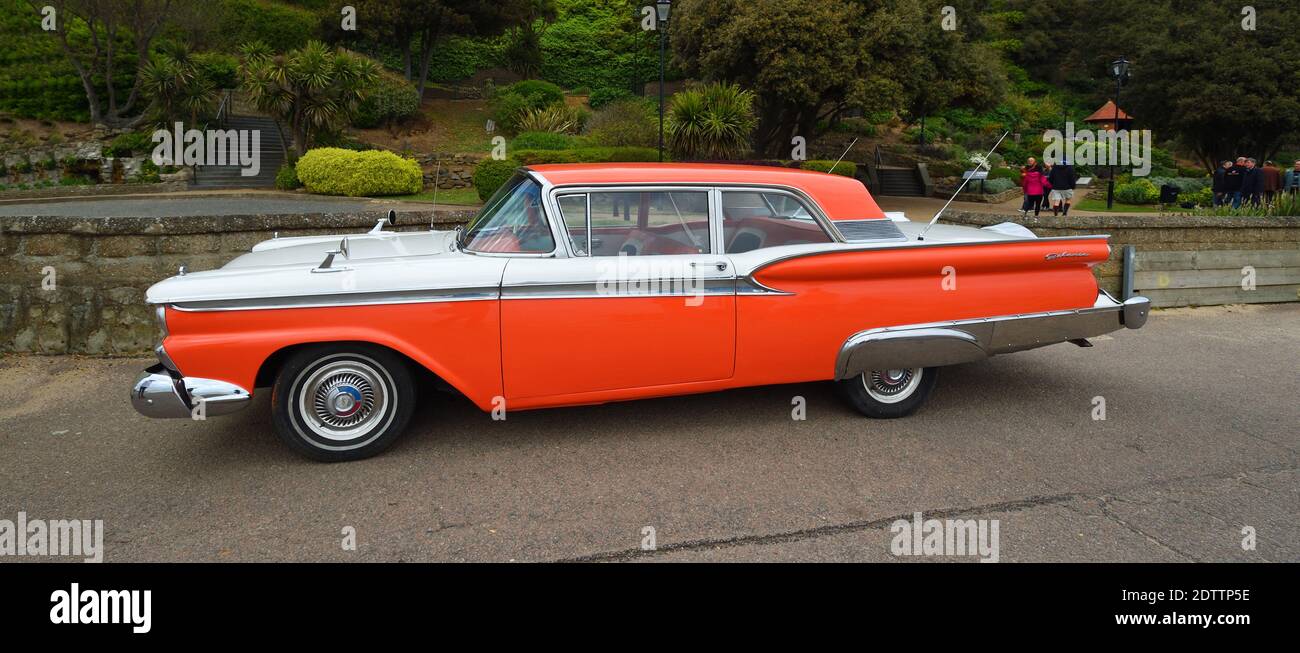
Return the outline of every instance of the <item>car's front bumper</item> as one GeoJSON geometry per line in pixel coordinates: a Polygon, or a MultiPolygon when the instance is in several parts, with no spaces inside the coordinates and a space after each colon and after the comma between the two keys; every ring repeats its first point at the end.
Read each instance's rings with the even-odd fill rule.
{"type": "Polygon", "coordinates": [[[239,386],[221,381],[196,377],[185,377],[178,371],[161,346],[157,350],[160,363],[146,369],[135,384],[131,393],[132,406],[141,414],[153,418],[187,418],[200,419],[228,414],[246,407],[251,399],[251,394],[239,386]]]}
{"type": "Polygon", "coordinates": [[[1137,295],[1121,303],[1104,291],[1100,291],[1094,305],[1089,308],[1003,316],[938,323],[897,326],[871,329],[854,334],[845,342],[837,359],[836,379],[846,379],[866,371],[949,365],[976,361],[995,355],[1025,350],[1068,341],[1087,346],[1086,339],[1124,328],[1137,329],[1144,325],[1150,312],[1150,300],[1137,295]]]}

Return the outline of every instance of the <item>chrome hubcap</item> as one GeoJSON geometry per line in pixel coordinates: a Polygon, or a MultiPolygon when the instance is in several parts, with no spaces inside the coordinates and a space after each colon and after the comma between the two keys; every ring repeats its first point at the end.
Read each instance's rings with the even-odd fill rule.
{"type": "Polygon", "coordinates": [[[883,403],[896,403],[902,401],[915,392],[923,373],[923,368],[876,370],[862,374],[862,379],[865,390],[874,399],[883,403]]]}
{"type": "Polygon", "coordinates": [[[392,399],[384,381],[387,377],[372,362],[359,360],[339,360],[322,365],[310,374],[299,387],[298,402],[305,424],[316,435],[332,441],[347,441],[368,434],[388,411],[392,399]]]}

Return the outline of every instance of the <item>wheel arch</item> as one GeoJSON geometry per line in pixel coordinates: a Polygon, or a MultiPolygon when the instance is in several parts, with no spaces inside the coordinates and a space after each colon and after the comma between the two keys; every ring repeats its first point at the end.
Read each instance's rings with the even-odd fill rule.
{"type": "Polygon", "coordinates": [[[407,364],[412,372],[420,372],[429,376],[437,383],[447,387],[477,404],[482,404],[462,388],[448,378],[447,374],[437,363],[423,356],[418,357],[393,344],[374,340],[354,338],[339,340],[318,340],[299,342],[282,346],[267,356],[260,365],[257,371],[254,384],[255,388],[266,388],[272,386],[279,372],[290,358],[297,353],[307,348],[329,345],[362,345],[379,348],[394,354],[407,364]]]}

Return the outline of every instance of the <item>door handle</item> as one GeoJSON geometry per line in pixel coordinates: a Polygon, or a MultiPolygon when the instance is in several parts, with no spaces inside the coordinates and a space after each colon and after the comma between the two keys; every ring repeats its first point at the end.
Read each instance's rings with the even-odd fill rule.
{"type": "Polygon", "coordinates": [[[715,267],[719,271],[725,271],[729,264],[725,261],[718,261],[711,263],[692,262],[689,264],[693,267],[710,266],[715,267]]]}

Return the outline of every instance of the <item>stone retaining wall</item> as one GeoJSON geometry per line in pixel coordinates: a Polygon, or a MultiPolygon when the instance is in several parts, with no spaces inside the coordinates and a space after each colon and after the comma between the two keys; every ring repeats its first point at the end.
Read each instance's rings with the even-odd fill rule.
{"type": "MultiPolygon", "coordinates": [[[[194,271],[216,268],[277,232],[282,236],[360,233],[368,229],[384,214],[380,212],[355,213],[179,217],[161,218],[0,217],[0,351],[55,354],[136,355],[149,352],[159,336],[150,311],[142,299],[148,286],[175,274],[181,264],[194,271]]],[[[432,220],[438,229],[451,229],[466,222],[475,212],[466,210],[408,211],[399,214],[397,230],[427,230],[432,220]]]]}
{"type": "Polygon", "coordinates": [[[967,212],[947,213],[941,218],[942,222],[978,227],[1007,222],[1022,224],[1041,237],[1110,234],[1111,254],[1109,260],[1095,269],[1102,288],[1118,296],[1122,285],[1122,253],[1124,245],[1133,245],[1139,251],[1273,250],[1300,249],[1300,217],[1199,217],[1177,216],[1094,216],[1072,215],[1063,217],[1003,215],[967,212]]]}

